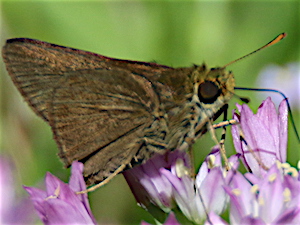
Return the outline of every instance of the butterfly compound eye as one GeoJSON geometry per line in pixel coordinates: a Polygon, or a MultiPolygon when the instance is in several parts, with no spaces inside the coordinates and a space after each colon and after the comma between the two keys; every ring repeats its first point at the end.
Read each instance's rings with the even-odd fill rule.
{"type": "Polygon", "coordinates": [[[198,88],[198,96],[200,101],[204,103],[210,104],[214,102],[219,96],[221,94],[221,90],[214,82],[208,81],[204,81],[206,82],[201,83],[198,88]]]}

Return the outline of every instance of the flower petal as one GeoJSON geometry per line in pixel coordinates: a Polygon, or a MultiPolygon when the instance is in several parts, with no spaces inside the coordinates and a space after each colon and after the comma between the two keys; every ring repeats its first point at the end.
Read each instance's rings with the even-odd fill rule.
{"type": "Polygon", "coordinates": [[[209,220],[205,220],[207,221],[203,224],[205,225],[209,225],[213,224],[214,225],[228,225],[228,223],[224,221],[221,217],[213,212],[210,212],[208,216],[209,220]]]}
{"type": "Polygon", "coordinates": [[[239,106],[240,114],[234,113],[233,118],[240,122],[240,126],[237,125],[232,127],[232,131],[234,143],[237,152],[241,154],[243,162],[250,171],[258,176],[265,176],[267,168],[269,168],[278,160],[282,162],[286,161],[287,128],[287,111],[286,104],[282,103],[279,109],[279,116],[277,113],[274,104],[271,100],[271,98],[267,98],[261,105],[258,110],[257,114],[253,114],[249,107],[246,105],[239,106]],[[247,144],[246,146],[245,142],[240,140],[240,132],[239,127],[242,129],[247,144]]]}
{"type": "MultiPolygon", "coordinates": [[[[28,187],[24,187],[25,189],[30,195],[36,209],[43,223],[48,224],[95,224],[96,222],[92,214],[87,200],[84,195],[77,195],[71,187],[63,182],[56,177],[47,172],[45,182],[47,191],[43,191],[36,188],[28,187]]],[[[81,163],[74,162],[72,165],[72,174],[71,181],[73,189],[82,189],[83,182],[82,171],[83,167],[81,163]]]]}
{"type": "Polygon", "coordinates": [[[280,141],[279,145],[278,160],[281,162],[286,162],[287,145],[288,135],[288,109],[287,104],[285,100],[284,100],[280,103],[279,107],[278,111],[279,111],[278,119],[279,123],[278,125],[279,135],[279,141],[280,141]]]}

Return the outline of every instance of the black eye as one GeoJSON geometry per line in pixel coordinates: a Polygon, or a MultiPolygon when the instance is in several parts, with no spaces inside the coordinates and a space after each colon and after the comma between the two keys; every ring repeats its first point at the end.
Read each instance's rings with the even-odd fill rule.
{"type": "Polygon", "coordinates": [[[210,81],[206,81],[202,83],[201,83],[198,88],[198,95],[199,99],[201,102],[210,104],[214,102],[219,96],[221,93],[221,89],[214,83],[210,81]]]}

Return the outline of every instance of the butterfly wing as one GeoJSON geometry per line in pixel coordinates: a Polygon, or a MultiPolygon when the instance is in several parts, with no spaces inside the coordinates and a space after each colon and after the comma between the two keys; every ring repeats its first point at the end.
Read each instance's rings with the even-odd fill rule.
{"type": "Polygon", "coordinates": [[[153,112],[157,110],[160,104],[158,95],[153,87],[153,73],[158,77],[164,71],[175,70],[172,68],[155,64],[130,61],[122,61],[87,52],[29,39],[10,39],[3,49],[3,57],[10,75],[13,81],[31,108],[51,126],[60,151],[59,155],[68,167],[75,159],[85,163],[84,175],[87,179],[87,185],[97,183],[108,177],[119,167],[127,165],[138,153],[143,144],[144,130],[153,123],[153,112]]]}

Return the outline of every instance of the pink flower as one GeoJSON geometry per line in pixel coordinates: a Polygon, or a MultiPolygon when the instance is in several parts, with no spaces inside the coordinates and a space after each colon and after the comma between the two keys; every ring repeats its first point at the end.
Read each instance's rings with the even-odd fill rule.
{"type": "MultiPolygon", "coordinates": [[[[264,88],[269,88],[279,90],[281,91],[288,97],[291,107],[299,111],[300,109],[300,62],[292,62],[282,66],[276,65],[269,65],[264,68],[260,73],[257,78],[257,87],[264,88]]],[[[277,106],[282,99],[280,95],[276,95],[272,96],[275,103],[277,106]]],[[[263,95],[268,96],[269,93],[259,93],[260,97],[263,95]]]]}
{"type": "MultiPolygon", "coordinates": [[[[214,148],[211,153],[207,156],[205,161],[201,166],[195,179],[191,177],[188,173],[184,173],[179,165],[172,172],[161,168],[161,173],[165,175],[169,180],[173,187],[173,195],[178,206],[187,219],[197,224],[202,223],[206,220],[206,213],[215,212],[213,213],[219,214],[223,212],[227,206],[228,202],[228,197],[225,192],[224,187],[230,180],[233,174],[233,170],[227,172],[222,168],[219,150],[220,149],[214,148]]],[[[237,156],[232,156],[229,161],[233,169],[238,166],[237,163],[237,156]]]]}
{"type": "Polygon", "coordinates": [[[161,172],[161,168],[171,169],[174,165],[177,159],[181,159],[186,167],[190,168],[190,163],[188,155],[184,152],[178,151],[174,151],[172,152],[168,152],[164,155],[158,154],[152,158],[147,161],[146,163],[123,172],[123,174],[135,197],[138,203],[152,214],[157,217],[165,217],[158,211],[161,210],[165,213],[169,213],[176,205],[173,198],[172,193],[172,185],[169,181],[161,172]]]}
{"type": "Polygon", "coordinates": [[[230,207],[230,224],[300,224],[300,188],[299,173],[295,168],[289,167],[285,164],[278,163],[273,165],[263,178],[255,179],[251,179],[251,183],[241,173],[237,173],[233,178],[231,183],[224,188],[230,197],[231,206],[230,207]]]}
{"type": "Polygon", "coordinates": [[[1,156],[0,159],[0,224],[31,224],[36,219],[34,215],[34,209],[32,204],[28,198],[17,197],[15,187],[15,183],[12,163],[8,157],[1,156]]]}
{"type": "MultiPolygon", "coordinates": [[[[214,149],[202,165],[195,180],[191,175],[191,169],[189,161],[188,154],[178,151],[170,152],[163,156],[159,155],[149,160],[144,164],[125,172],[125,176],[138,202],[151,213],[153,205],[160,208],[165,212],[168,212],[177,205],[188,220],[198,223],[206,221],[206,211],[213,211],[220,214],[225,208],[227,204],[227,199],[225,191],[223,187],[232,175],[232,171],[228,172],[228,176],[224,176],[225,172],[221,166],[221,158],[218,149],[214,149]]],[[[230,159],[233,165],[237,163],[237,157],[235,156],[230,159]]],[[[157,212],[152,215],[157,216],[157,212]]],[[[232,168],[238,167],[234,165],[232,168]]]]}
{"type": "Polygon", "coordinates": [[[26,191],[30,194],[32,200],[35,208],[44,224],[96,224],[95,218],[92,214],[88,201],[87,194],[77,194],[75,193],[87,189],[82,175],[83,168],[83,164],[78,162],[73,162],[72,167],[72,174],[70,179],[69,184],[64,183],[56,177],[49,173],[47,173],[45,181],[46,185],[46,191],[41,190],[33,187],[24,187],[26,191]]]}
{"type": "Polygon", "coordinates": [[[281,162],[286,162],[287,142],[287,117],[288,111],[286,102],[282,101],[280,105],[277,114],[274,104],[271,100],[271,98],[267,98],[261,105],[258,110],[257,114],[253,114],[247,105],[236,105],[241,115],[234,113],[234,119],[240,122],[240,124],[232,126],[232,133],[235,147],[237,152],[241,154],[244,165],[254,174],[257,176],[263,176],[272,165],[278,160],[281,162]],[[240,140],[240,130],[243,132],[245,140],[247,144],[240,140]]]}

